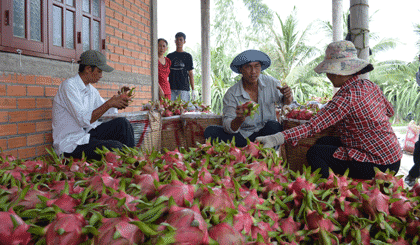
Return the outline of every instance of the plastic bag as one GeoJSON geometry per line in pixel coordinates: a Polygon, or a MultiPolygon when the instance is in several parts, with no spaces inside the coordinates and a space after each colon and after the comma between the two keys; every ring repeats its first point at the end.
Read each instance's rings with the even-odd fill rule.
{"type": "Polygon", "coordinates": [[[414,121],[410,121],[409,126],[408,124],[406,136],[403,149],[405,152],[413,154],[414,150],[415,144],[419,138],[420,128],[420,126],[417,126],[414,121]]]}

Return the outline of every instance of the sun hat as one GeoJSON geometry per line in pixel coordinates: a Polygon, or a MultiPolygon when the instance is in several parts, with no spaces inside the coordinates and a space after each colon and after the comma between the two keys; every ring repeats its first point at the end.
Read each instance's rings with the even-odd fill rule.
{"type": "Polygon", "coordinates": [[[87,50],[81,54],[80,59],[77,63],[90,66],[95,66],[99,68],[101,70],[106,72],[110,72],[114,70],[115,69],[106,64],[106,59],[105,55],[98,51],[94,50],[87,50]]]}
{"type": "Polygon", "coordinates": [[[261,71],[262,71],[268,68],[271,64],[271,60],[268,55],[263,52],[256,50],[250,49],[252,50],[247,50],[239,54],[235,57],[230,65],[230,68],[235,72],[239,74],[240,74],[239,68],[243,65],[252,62],[257,62],[257,61],[261,63],[261,71]]]}
{"type": "Polygon", "coordinates": [[[341,41],[333,42],[329,44],[326,50],[324,60],[313,70],[319,74],[322,73],[327,73],[339,75],[351,75],[357,73],[370,64],[370,63],[364,60],[357,57],[357,51],[353,43],[349,41],[343,40],[341,41]]]}

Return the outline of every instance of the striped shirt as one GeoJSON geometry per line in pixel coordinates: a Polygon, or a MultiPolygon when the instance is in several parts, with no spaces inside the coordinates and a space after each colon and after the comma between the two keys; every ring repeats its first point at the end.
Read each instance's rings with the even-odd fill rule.
{"type": "Polygon", "coordinates": [[[353,159],[359,162],[369,162],[382,165],[386,165],[394,163],[402,158],[402,151],[396,135],[393,130],[388,119],[394,115],[394,111],[392,106],[387,100],[378,86],[371,81],[354,76],[343,84],[341,88],[334,96],[331,101],[306,123],[294,128],[284,131],[285,140],[295,145],[299,139],[309,137],[335,124],[344,147],[339,147],[335,152],[333,156],[338,159],[350,161],[349,160],[353,159]]]}

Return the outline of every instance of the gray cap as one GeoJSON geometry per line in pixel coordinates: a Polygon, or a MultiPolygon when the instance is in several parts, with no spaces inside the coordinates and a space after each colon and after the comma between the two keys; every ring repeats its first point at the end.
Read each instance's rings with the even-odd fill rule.
{"type": "Polygon", "coordinates": [[[106,64],[106,56],[100,52],[95,50],[87,50],[81,54],[80,59],[78,62],[80,64],[99,67],[98,68],[101,70],[107,72],[111,72],[115,69],[106,64]]]}

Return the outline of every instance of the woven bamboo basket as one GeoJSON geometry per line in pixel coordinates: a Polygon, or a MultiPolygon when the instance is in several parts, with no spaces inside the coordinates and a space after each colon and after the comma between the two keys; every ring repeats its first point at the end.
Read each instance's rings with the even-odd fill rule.
{"type": "Polygon", "coordinates": [[[141,149],[145,149],[149,150],[156,149],[160,149],[160,113],[157,112],[141,111],[139,112],[127,112],[102,116],[99,120],[101,122],[107,122],[119,117],[123,117],[127,119],[133,127],[134,135],[135,146],[141,149]]]}
{"type": "Polygon", "coordinates": [[[157,111],[149,111],[148,114],[149,127],[148,127],[146,132],[145,132],[143,140],[140,142],[138,142],[142,144],[136,146],[141,148],[142,150],[146,150],[150,151],[154,149],[156,150],[160,150],[161,148],[161,131],[162,125],[161,114],[157,111]]]}
{"type": "MultiPolygon", "coordinates": [[[[292,146],[291,144],[285,144],[286,158],[290,170],[297,171],[299,170],[302,173],[304,165],[308,167],[308,163],[306,158],[306,154],[310,147],[313,146],[318,139],[325,136],[338,136],[336,130],[334,126],[333,126],[313,135],[313,137],[310,137],[299,140],[296,146],[292,146]]],[[[283,119],[284,130],[286,130],[298,126],[307,122],[307,121],[303,120],[287,119],[283,119]]]]}
{"type": "Polygon", "coordinates": [[[204,134],[204,130],[209,126],[214,125],[222,125],[222,116],[210,113],[194,112],[188,112],[181,115],[181,118],[183,122],[183,126],[186,142],[186,147],[197,147],[197,143],[204,144],[205,142],[204,134]]]}
{"type": "Polygon", "coordinates": [[[167,117],[162,118],[161,142],[161,144],[162,149],[165,148],[171,151],[172,151],[180,147],[184,147],[186,146],[184,134],[183,127],[181,119],[179,115],[175,116],[167,117]]]}

